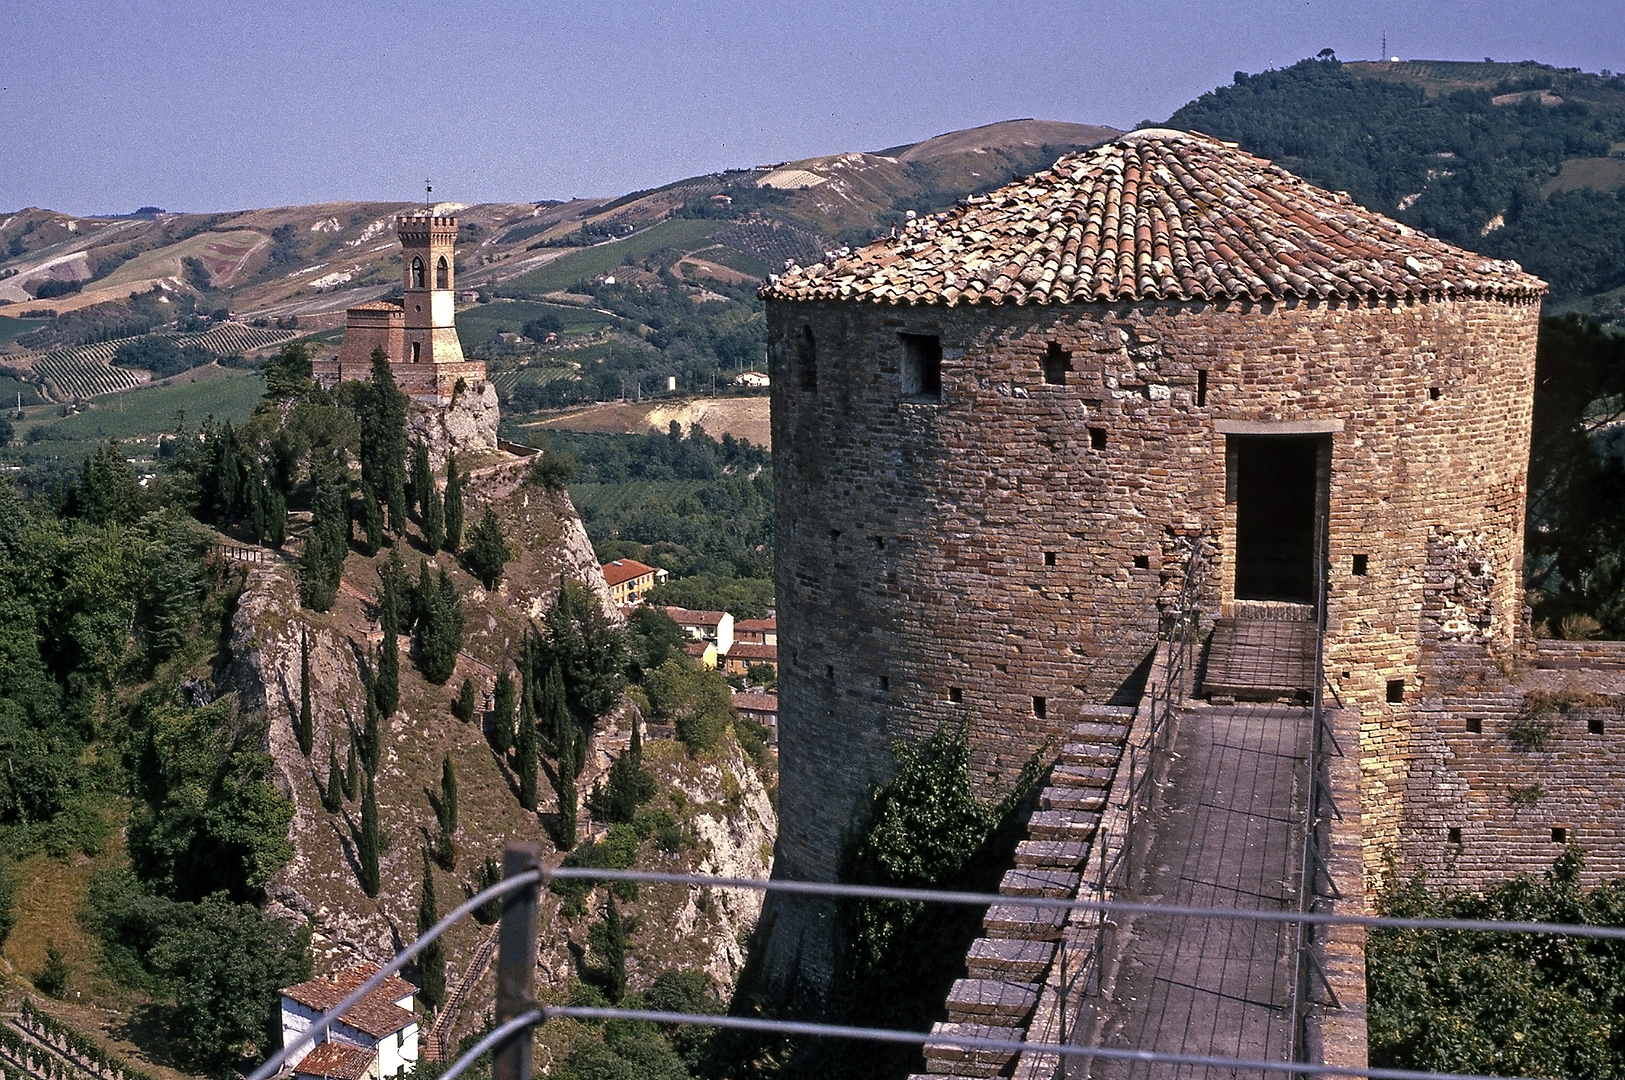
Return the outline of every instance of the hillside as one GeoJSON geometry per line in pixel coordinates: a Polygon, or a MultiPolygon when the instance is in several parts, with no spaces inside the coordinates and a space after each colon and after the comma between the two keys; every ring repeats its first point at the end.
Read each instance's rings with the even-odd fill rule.
{"type": "Polygon", "coordinates": [[[1210,92],[1173,113],[1168,126],[1197,129],[1237,143],[1324,187],[1349,191],[1355,200],[1455,244],[1499,258],[1513,258],[1551,283],[1550,311],[1574,310],[1609,321],[1625,316],[1625,104],[1625,77],[1595,75],[1533,63],[1485,63],[1426,61],[1341,63],[1328,57],[1254,75],[1238,73],[1233,84],[1210,92]]]}

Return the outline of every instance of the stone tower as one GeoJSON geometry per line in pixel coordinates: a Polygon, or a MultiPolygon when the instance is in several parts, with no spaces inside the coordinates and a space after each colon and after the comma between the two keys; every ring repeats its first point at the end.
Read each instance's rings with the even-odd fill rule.
{"type": "Polygon", "coordinates": [[[455,324],[455,245],[459,220],[453,216],[421,213],[398,215],[395,227],[402,246],[402,299],[369,301],[347,309],[345,334],[336,357],[315,361],[312,372],[319,383],[329,389],[341,381],[369,379],[373,352],[381,347],[389,358],[394,380],[414,403],[409,415],[410,437],[426,441],[437,468],[448,453],[475,454],[496,449],[499,408],[496,392],[487,380],[484,363],[465,358],[455,324]]]}
{"type": "MultiPolygon", "coordinates": [[[[1058,162],[1052,169],[923,219],[842,259],[787,272],[764,287],[772,368],[780,675],[781,825],[775,874],[828,881],[860,824],[869,786],[892,775],[895,740],[925,738],[946,722],[969,726],[974,780],[986,796],[1004,792],[1032,753],[1055,745],[1084,707],[1134,697],[1168,600],[1179,593],[1192,546],[1215,550],[1211,572],[1192,584],[1210,614],[1308,608],[1327,589],[1327,669],[1341,697],[1362,709],[1367,862],[1402,838],[1408,733],[1419,720],[1429,649],[1509,647],[1520,633],[1522,538],[1536,328],[1544,284],[1519,269],[1439,242],[1215,139],[1152,129],[1058,162]]],[[[818,984],[833,918],[780,904],[766,959],[818,984]]]]}

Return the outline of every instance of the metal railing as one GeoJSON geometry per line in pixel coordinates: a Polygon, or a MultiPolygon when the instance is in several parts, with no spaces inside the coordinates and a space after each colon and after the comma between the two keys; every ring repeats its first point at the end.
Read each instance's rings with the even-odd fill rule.
{"type": "Polygon", "coordinates": [[[529,1029],[552,1018],[639,1019],[778,1034],[800,1034],[916,1045],[934,1045],[1140,1062],[1245,1069],[1289,1075],[1361,1076],[1384,1080],[1481,1080],[1473,1076],[1394,1069],[1341,1067],[1292,1061],[1258,1061],[1210,1055],[1170,1053],[975,1037],[967,1035],[894,1030],[715,1015],[548,1005],[533,1000],[541,885],[553,880],[616,881],[757,890],[807,896],[910,901],[982,907],[1083,910],[1104,914],[1150,914],[1179,918],[1229,918],[1261,923],[1363,926],[1369,928],[1535,933],[1625,941],[1625,927],[1548,923],[1369,916],[1337,913],[1183,906],[1075,898],[1014,897],[997,894],[591,868],[545,868],[537,844],[513,843],[505,850],[505,879],[465,901],[307,1028],[294,1044],[269,1057],[247,1080],[267,1080],[279,1073],[295,1050],[325,1034],[331,1025],[457,922],[491,899],[501,899],[495,1027],[446,1070],[441,1080],[453,1080],[485,1053],[494,1049],[494,1080],[531,1080],[529,1029]]]}

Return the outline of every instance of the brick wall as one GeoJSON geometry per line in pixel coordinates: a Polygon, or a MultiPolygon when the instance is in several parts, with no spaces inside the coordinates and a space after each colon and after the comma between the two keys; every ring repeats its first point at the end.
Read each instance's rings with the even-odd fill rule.
{"type": "Polygon", "coordinates": [[[1226,502],[1226,425],[1305,425],[1330,437],[1328,671],[1345,701],[1362,709],[1362,791],[1369,870],[1399,838],[1415,728],[1422,642],[1442,629],[1479,645],[1511,642],[1521,610],[1521,537],[1537,306],[1474,300],[1359,305],[1312,303],[1151,303],[1127,306],[900,308],[869,304],[768,302],[777,507],[777,595],[781,632],[782,874],[831,877],[871,784],[890,775],[894,739],[925,737],[947,719],[970,723],[975,780],[990,795],[1005,790],[1029,755],[1052,743],[1079,707],[1125,693],[1155,640],[1157,601],[1175,589],[1191,537],[1210,534],[1220,549],[1207,609],[1216,612],[1229,600],[1234,507],[1226,502]],[[943,353],[941,403],[905,400],[903,333],[939,335],[943,353]],[[1043,361],[1052,342],[1071,355],[1065,386],[1045,382],[1043,361]],[[1475,564],[1469,580],[1443,581],[1456,561],[1475,564]],[[1401,682],[1402,703],[1387,705],[1388,682],[1401,682]]]}

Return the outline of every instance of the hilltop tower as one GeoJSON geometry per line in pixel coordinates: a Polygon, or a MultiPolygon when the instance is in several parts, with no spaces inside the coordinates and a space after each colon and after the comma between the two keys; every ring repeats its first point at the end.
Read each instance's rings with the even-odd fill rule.
{"type": "MultiPolygon", "coordinates": [[[[968,727],[974,782],[989,797],[1006,792],[1031,754],[1056,747],[1085,709],[1138,700],[1166,608],[1180,595],[1193,547],[1214,553],[1190,586],[1211,618],[1310,622],[1326,596],[1326,672],[1341,701],[1360,710],[1364,856],[1372,871],[1390,851],[1408,864],[1447,865],[1454,836],[1516,868],[1544,869],[1557,828],[1510,820],[1494,838],[1475,823],[1504,809],[1488,786],[1471,814],[1426,758],[1448,728],[1437,701],[1452,664],[1483,663],[1523,647],[1522,542],[1537,323],[1545,284],[1517,267],[1444,244],[1216,139],[1173,130],[1144,130],[1056,163],[1051,169],[924,218],[843,258],[789,271],[764,287],[772,376],[780,674],[781,825],[774,874],[830,881],[863,821],[870,786],[893,775],[896,740],[923,740],[945,723],[968,727]]],[[[768,967],[796,965],[816,985],[832,920],[785,903],[769,928],[768,967]]],[[[1591,821],[1580,790],[1551,812],[1591,821]]]]}
{"type": "Polygon", "coordinates": [[[402,299],[369,301],[347,309],[345,334],[336,356],[313,364],[316,381],[328,389],[342,381],[369,379],[374,349],[384,348],[396,383],[415,402],[411,414],[412,437],[425,439],[437,466],[447,452],[474,453],[495,449],[499,415],[496,392],[486,379],[485,363],[465,358],[455,325],[455,243],[459,227],[456,216],[418,213],[398,215],[395,225],[402,247],[402,299]]]}

